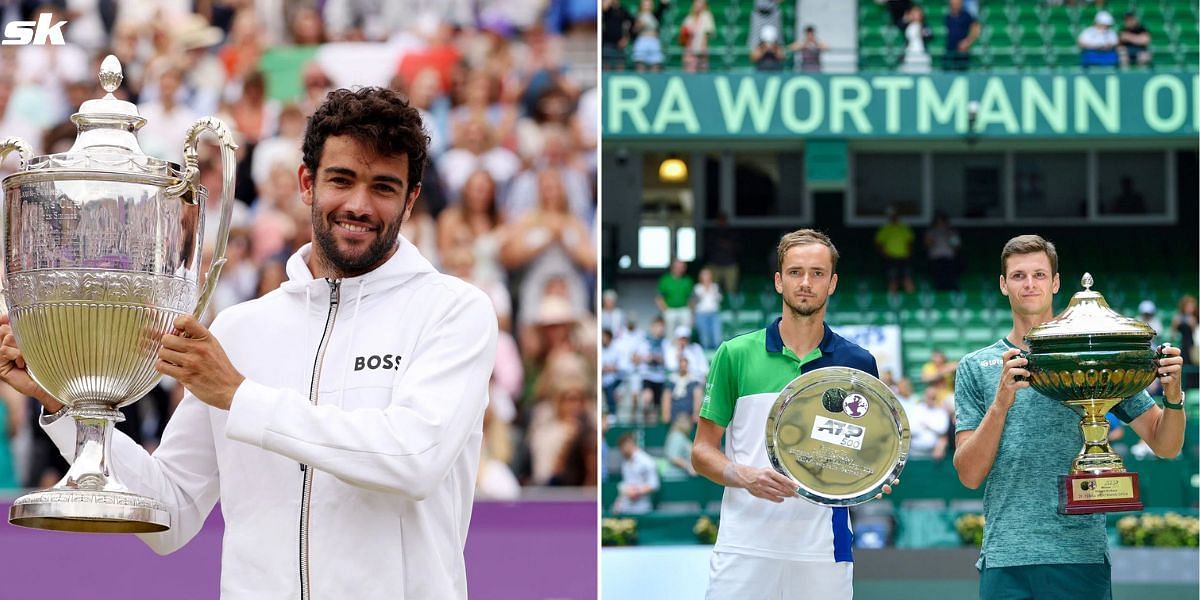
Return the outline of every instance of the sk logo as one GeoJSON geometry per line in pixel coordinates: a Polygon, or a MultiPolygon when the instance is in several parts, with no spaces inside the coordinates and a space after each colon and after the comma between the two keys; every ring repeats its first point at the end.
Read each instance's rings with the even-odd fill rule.
{"type": "Polygon", "coordinates": [[[51,21],[54,15],[50,13],[40,13],[37,21],[12,21],[7,24],[4,31],[5,39],[0,41],[0,45],[43,45],[47,44],[59,46],[65,45],[62,30],[67,21],[59,21],[51,25],[51,21]]]}

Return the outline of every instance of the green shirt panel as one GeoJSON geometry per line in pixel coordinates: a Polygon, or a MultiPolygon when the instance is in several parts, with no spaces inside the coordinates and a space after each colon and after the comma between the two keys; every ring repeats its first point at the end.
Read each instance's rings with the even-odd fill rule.
{"type": "MultiPolygon", "coordinates": [[[[683,308],[688,306],[694,287],[694,280],[689,276],[685,275],[679,278],[675,278],[668,272],[660,277],[657,288],[658,293],[663,299],[668,308],[683,308]]],[[[674,332],[668,332],[668,335],[674,335],[674,332]]]]}
{"type": "Polygon", "coordinates": [[[721,344],[711,363],[703,401],[700,411],[700,416],[726,428],[732,420],[737,399],[749,395],[765,393],[778,393],[800,374],[803,365],[822,356],[820,349],[816,348],[800,359],[787,346],[779,353],[766,351],[766,329],[736,337],[721,344]]]}
{"type": "MultiPolygon", "coordinates": [[[[1030,388],[1018,390],[1013,406],[1008,411],[996,457],[985,481],[984,504],[985,530],[981,559],[986,558],[986,567],[1006,567],[1039,564],[1100,563],[1106,559],[1107,545],[1104,514],[1062,515],[1058,513],[1058,477],[1069,473],[1072,461],[1084,445],[1078,415],[1069,407],[1030,388]]],[[[994,399],[1003,365],[1002,354],[1013,347],[1003,339],[992,345],[969,354],[959,361],[955,382],[956,431],[976,430],[994,399]]],[[[1113,411],[1121,420],[1131,421],[1154,404],[1144,391],[1121,402],[1113,411]]]]}

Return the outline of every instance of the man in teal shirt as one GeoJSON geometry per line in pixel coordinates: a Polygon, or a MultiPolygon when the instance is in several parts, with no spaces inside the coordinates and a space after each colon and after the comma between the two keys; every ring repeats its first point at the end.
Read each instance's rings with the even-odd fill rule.
{"type": "MultiPolygon", "coordinates": [[[[983,600],[1043,598],[1093,600],[1112,597],[1107,550],[1104,514],[1064,515],[1058,513],[1058,475],[1065,475],[1083,443],[1077,414],[1065,405],[1030,388],[1026,359],[1019,356],[1025,334],[1034,327],[1053,318],[1052,299],[1059,289],[1058,259],[1054,245],[1034,234],[1012,238],[1002,250],[999,286],[1011,305],[1013,328],[1006,337],[959,360],[954,391],[957,417],[954,465],[963,484],[974,490],[987,481],[984,499],[985,532],[980,561],[980,596],[983,600]]],[[[1180,377],[1182,361],[1178,348],[1164,348],[1165,358],[1160,361],[1159,375],[1164,391],[1164,408],[1159,408],[1144,391],[1119,403],[1111,412],[1134,429],[1160,457],[1175,457],[1182,447],[1185,425],[1180,377]]]]}

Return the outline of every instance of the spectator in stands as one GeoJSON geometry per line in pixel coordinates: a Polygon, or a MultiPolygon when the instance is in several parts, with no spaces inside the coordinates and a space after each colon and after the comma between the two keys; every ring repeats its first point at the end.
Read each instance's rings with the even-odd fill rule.
{"type": "MultiPolygon", "coordinates": [[[[499,258],[502,265],[509,270],[522,270],[518,303],[522,314],[530,317],[547,282],[553,278],[560,279],[565,286],[565,296],[578,315],[589,308],[586,278],[590,278],[595,268],[594,246],[589,229],[576,217],[568,212],[564,191],[558,171],[548,168],[539,174],[538,208],[530,212],[515,223],[500,247],[499,258]]],[[[527,320],[518,317],[519,323],[527,320]]]]}
{"type": "Polygon", "coordinates": [[[958,233],[949,223],[949,219],[944,211],[939,210],[935,212],[932,226],[925,234],[924,241],[932,275],[934,289],[940,291],[957,291],[959,287],[959,272],[958,253],[961,246],[961,239],[958,233]]]}
{"type": "Polygon", "coordinates": [[[750,50],[757,48],[761,45],[764,37],[763,32],[770,27],[774,33],[774,40],[778,43],[783,27],[782,13],[780,5],[782,0],[755,0],[750,15],[750,20],[747,43],[750,50]]]}
{"type": "Polygon", "coordinates": [[[632,432],[625,432],[620,438],[618,444],[623,460],[621,468],[622,478],[618,490],[618,496],[612,509],[615,514],[644,514],[653,511],[652,496],[660,487],[656,463],[652,457],[639,447],[632,432]]]}
{"type": "Polygon", "coordinates": [[[653,9],[654,0],[641,0],[639,11],[633,22],[632,29],[634,40],[632,58],[638,71],[661,71],[664,58],[661,40],[659,36],[660,24],[659,20],[653,9]]]}
{"type": "Polygon", "coordinates": [[[582,434],[581,429],[596,409],[588,400],[594,397],[594,371],[589,370],[583,358],[567,349],[551,355],[537,380],[534,393],[537,399],[532,411],[526,440],[530,461],[529,481],[536,485],[548,485],[555,476],[561,476],[566,468],[579,466],[564,464],[562,458],[570,452],[571,443],[582,434]]]}
{"type": "Polygon", "coordinates": [[[723,292],[731,295],[737,293],[739,273],[738,255],[741,241],[739,234],[730,227],[728,215],[722,211],[718,216],[715,226],[706,229],[705,254],[708,268],[712,271],[715,280],[723,292]]]}
{"type": "Polygon", "coordinates": [[[1113,18],[1109,12],[1101,10],[1096,14],[1093,25],[1083,30],[1078,37],[1077,44],[1081,51],[1081,65],[1086,68],[1092,66],[1116,66],[1118,62],[1117,48],[1119,41],[1117,34],[1112,30],[1113,18]]]}
{"type": "Polygon", "coordinates": [[[1155,337],[1151,339],[1151,346],[1157,348],[1160,336],[1166,333],[1162,321],[1157,315],[1157,307],[1152,300],[1147,299],[1140,302],[1138,306],[1138,319],[1152,328],[1156,333],[1155,337]]]}
{"type": "Polygon", "coordinates": [[[914,5],[905,17],[906,25],[904,30],[906,43],[903,61],[899,68],[902,73],[917,74],[929,73],[931,68],[930,56],[926,49],[926,40],[930,35],[929,29],[926,25],[924,11],[920,6],[914,5]]]}
{"type": "Polygon", "coordinates": [[[613,331],[605,327],[602,331],[601,369],[601,386],[603,391],[606,410],[610,414],[615,414],[617,409],[617,389],[622,383],[628,367],[624,362],[620,347],[613,344],[613,331]]]}
{"type": "MultiPolygon", "coordinates": [[[[648,332],[637,351],[635,361],[637,365],[641,383],[639,406],[646,410],[651,407],[662,398],[667,381],[667,368],[665,364],[665,355],[667,343],[665,323],[660,315],[652,321],[648,332]]],[[[639,413],[638,418],[643,418],[639,413]]]]}
{"type": "Polygon", "coordinates": [[[693,446],[693,464],[697,472],[725,488],[720,517],[721,525],[710,563],[709,600],[794,597],[802,581],[804,596],[826,600],[848,599],[853,596],[851,533],[848,510],[816,505],[797,497],[795,482],[768,466],[763,423],[773,399],[797,374],[828,366],[852,367],[878,377],[876,362],[869,352],[833,332],[825,323],[828,297],[837,289],[837,251],[825,234],[804,228],[784,235],[777,248],[778,264],[774,279],[776,292],[782,294],[782,316],[766,328],[734,338],[722,344],[714,357],[693,446]]]}
{"type": "MultiPolygon", "coordinates": [[[[1057,402],[1030,388],[1028,361],[1020,355],[1027,331],[1054,318],[1053,298],[1059,287],[1058,258],[1054,245],[1037,235],[1022,235],[1009,240],[1002,251],[999,284],[1011,307],[1013,328],[1002,340],[971,353],[960,362],[956,378],[956,449],[953,462],[961,482],[972,490],[984,485],[984,540],[981,554],[980,595],[983,600],[1017,597],[1056,598],[1102,598],[1111,597],[1111,571],[1106,555],[1105,519],[1081,519],[1058,514],[1060,486],[1048,485],[1079,452],[1079,417],[1071,410],[1058,410],[1057,402]]],[[[1176,347],[1156,367],[1165,391],[1162,409],[1143,391],[1122,401],[1112,411],[1150,445],[1158,456],[1168,458],[1180,454],[1186,428],[1180,379],[1182,361],[1176,347]]]]}
{"type": "Polygon", "coordinates": [[[669,377],[669,384],[663,393],[661,404],[662,423],[672,423],[679,415],[686,415],[691,423],[699,412],[704,384],[703,378],[695,375],[689,370],[689,361],[687,356],[679,356],[677,368],[669,377]]]}
{"type": "Polygon", "coordinates": [[[715,283],[711,269],[707,267],[701,269],[698,275],[700,280],[695,284],[693,292],[695,324],[699,335],[701,346],[706,350],[715,350],[722,340],[720,313],[722,294],[719,286],[715,283]]]}
{"type": "Polygon", "coordinates": [[[895,393],[897,390],[897,385],[892,370],[887,368],[881,369],[879,378],[882,383],[895,393]]]}
{"type": "Polygon", "coordinates": [[[692,451],[692,432],[695,416],[688,414],[680,413],[670,421],[670,428],[664,443],[664,454],[666,461],[663,470],[663,479],[674,480],[682,480],[697,475],[691,461],[692,451]]]}
{"type": "Polygon", "coordinates": [[[885,5],[889,14],[890,20],[896,27],[902,31],[906,28],[906,16],[914,4],[911,0],[875,0],[875,4],[885,5]]]}
{"type": "Polygon", "coordinates": [[[937,349],[933,349],[930,360],[923,365],[921,371],[921,380],[924,385],[935,390],[937,398],[940,403],[945,402],[954,391],[954,377],[957,366],[957,361],[948,361],[944,351],[937,349]]]}
{"type": "Polygon", "coordinates": [[[712,12],[708,9],[706,0],[693,0],[693,4],[691,9],[681,25],[680,34],[680,44],[684,47],[683,62],[684,70],[688,72],[707,72],[709,64],[708,48],[709,44],[709,38],[716,30],[712,12]]]}
{"type": "Polygon", "coordinates": [[[757,71],[771,72],[783,70],[784,61],[784,47],[780,44],[778,30],[773,26],[769,25],[764,27],[760,33],[759,43],[750,52],[749,58],[757,71]]]}
{"type": "Polygon", "coordinates": [[[466,120],[459,129],[454,141],[454,147],[444,153],[437,164],[441,179],[445,183],[451,198],[458,198],[467,178],[477,170],[486,170],[497,185],[502,187],[521,171],[521,161],[513,151],[498,145],[494,127],[483,116],[475,116],[466,120]]]}
{"type": "Polygon", "coordinates": [[[520,483],[509,465],[512,453],[508,423],[497,416],[493,405],[489,402],[489,406],[485,413],[483,428],[484,436],[475,490],[476,499],[514,501],[520,497],[520,483]]]}
{"type": "Polygon", "coordinates": [[[946,36],[946,50],[943,60],[943,69],[950,71],[962,71],[970,68],[970,48],[978,38],[981,30],[980,24],[970,12],[964,10],[962,0],[949,0],[948,4],[949,10],[945,16],[946,36]]]}
{"type": "Polygon", "coordinates": [[[457,202],[443,209],[437,216],[436,232],[438,253],[443,256],[457,248],[468,249],[474,258],[474,278],[482,282],[486,281],[505,282],[506,276],[500,261],[500,250],[507,236],[507,229],[497,205],[495,182],[486,170],[480,169],[469,175],[457,202]]]}
{"type": "Polygon", "coordinates": [[[618,294],[616,290],[612,289],[606,289],[602,294],[602,300],[600,318],[600,325],[602,329],[607,329],[613,333],[614,337],[620,337],[625,333],[626,327],[626,319],[624,311],[618,305],[618,294]]]}
{"type": "Polygon", "coordinates": [[[689,362],[690,371],[696,379],[701,380],[707,377],[709,367],[704,350],[699,344],[691,341],[691,329],[681,326],[674,331],[674,339],[664,347],[664,365],[669,373],[677,373],[680,369],[680,365],[685,357],[689,362]]]}
{"type": "Polygon", "coordinates": [[[926,388],[921,401],[905,407],[911,431],[910,457],[939,460],[944,459],[949,436],[950,414],[938,398],[937,388],[931,386],[926,388]]]}
{"type": "Polygon", "coordinates": [[[1144,214],[1146,211],[1146,204],[1143,196],[1134,188],[1132,180],[1129,176],[1123,176],[1120,181],[1120,185],[1121,189],[1118,195],[1114,198],[1111,210],[1113,214],[1144,214]]]}
{"type": "Polygon", "coordinates": [[[1119,35],[1119,59],[1122,67],[1127,67],[1131,65],[1146,66],[1151,64],[1152,55],[1150,49],[1151,35],[1139,20],[1133,11],[1127,11],[1124,15],[1123,27],[1119,35]]]}
{"type": "Polygon", "coordinates": [[[625,53],[629,43],[633,18],[619,0],[604,0],[601,21],[601,44],[602,66],[603,70],[624,71],[626,59],[625,53]]]}
{"type": "Polygon", "coordinates": [[[913,388],[912,381],[907,377],[902,377],[898,382],[896,388],[896,393],[903,406],[907,410],[921,402],[921,397],[916,394],[913,388]]]}
{"type": "Polygon", "coordinates": [[[815,28],[811,25],[804,27],[804,38],[796,41],[789,46],[790,50],[799,54],[799,70],[803,72],[821,72],[821,53],[828,49],[827,45],[816,37],[815,28]]]}
{"type": "Polygon", "coordinates": [[[139,142],[144,152],[148,155],[182,163],[185,134],[189,127],[201,116],[186,105],[179,102],[183,73],[175,61],[164,61],[160,63],[162,70],[156,74],[158,85],[158,97],[157,101],[138,104],[138,112],[147,122],[138,132],[139,142]]]}
{"type": "Polygon", "coordinates": [[[896,294],[899,286],[902,281],[906,293],[912,293],[914,289],[910,266],[912,250],[912,246],[915,236],[910,226],[900,220],[898,213],[894,207],[888,206],[886,213],[888,221],[876,233],[874,240],[877,248],[884,262],[889,294],[896,294]]]}
{"type": "Polygon", "coordinates": [[[1172,318],[1170,329],[1173,336],[1178,340],[1179,346],[1183,350],[1184,364],[1189,365],[1196,364],[1198,351],[1196,338],[1197,324],[1200,319],[1200,313],[1198,313],[1196,298],[1190,295],[1184,295],[1179,301],[1176,314],[1172,318]]]}
{"type": "Polygon", "coordinates": [[[686,273],[687,264],[679,259],[674,259],[668,271],[661,276],[657,285],[656,303],[662,314],[667,331],[673,332],[680,327],[692,328],[691,300],[695,284],[694,280],[686,273]]]}

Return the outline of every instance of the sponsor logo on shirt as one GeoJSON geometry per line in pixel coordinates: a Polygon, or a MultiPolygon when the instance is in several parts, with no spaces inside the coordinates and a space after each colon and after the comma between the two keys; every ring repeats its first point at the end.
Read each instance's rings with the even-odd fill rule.
{"type": "Polygon", "coordinates": [[[986,368],[996,366],[1001,366],[1003,363],[1003,359],[999,358],[980,361],[977,365],[981,368],[986,368]]]}
{"type": "Polygon", "coordinates": [[[384,369],[395,370],[399,370],[401,355],[384,354],[382,355],[360,356],[354,358],[354,371],[384,369]]]}

